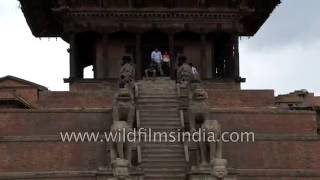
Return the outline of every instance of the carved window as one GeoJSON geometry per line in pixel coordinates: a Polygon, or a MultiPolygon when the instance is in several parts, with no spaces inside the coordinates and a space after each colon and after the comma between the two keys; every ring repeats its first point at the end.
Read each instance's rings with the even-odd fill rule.
{"type": "MultiPolygon", "coordinates": [[[[107,5],[107,7],[114,8],[124,8],[129,7],[131,6],[131,2],[134,0],[108,0],[107,5]]],[[[103,3],[106,4],[106,3],[107,2],[103,3]]]]}
{"type": "MultiPolygon", "coordinates": [[[[100,0],[69,0],[68,2],[69,6],[74,7],[97,7],[101,6],[102,1],[100,0]]],[[[63,1],[65,0],[61,0],[63,1]]]]}
{"type": "Polygon", "coordinates": [[[145,7],[164,7],[165,4],[165,0],[151,0],[153,1],[149,0],[144,0],[144,3],[143,3],[145,7]]]}
{"type": "Polygon", "coordinates": [[[185,8],[183,7],[190,8],[197,8],[199,4],[199,0],[177,0],[176,3],[176,8],[185,8]]]}

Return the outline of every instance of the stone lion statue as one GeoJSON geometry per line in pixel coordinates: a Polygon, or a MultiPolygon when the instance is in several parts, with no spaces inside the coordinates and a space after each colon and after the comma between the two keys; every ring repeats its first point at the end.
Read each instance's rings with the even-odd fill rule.
{"type": "Polygon", "coordinates": [[[192,81],[194,76],[193,75],[191,66],[186,62],[186,57],[183,56],[179,58],[179,63],[181,64],[177,71],[177,82],[182,85],[187,84],[188,84],[192,81]]]}
{"type": "Polygon", "coordinates": [[[209,118],[209,110],[207,102],[208,96],[208,95],[204,89],[200,88],[196,88],[196,89],[190,91],[189,96],[189,105],[188,116],[190,124],[190,130],[192,131],[196,131],[197,128],[201,128],[200,127],[200,126],[205,120],[209,118]]]}
{"type": "Polygon", "coordinates": [[[120,88],[124,88],[126,87],[130,89],[133,89],[134,85],[136,72],[135,73],[135,68],[131,62],[131,57],[129,56],[124,56],[122,60],[123,60],[123,63],[120,69],[120,75],[119,84],[120,88]]]}
{"type": "Polygon", "coordinates": [[[112,111],[113,121],[125,121],[130,125],[128,126],[133,127],[133,125],[135,117],[135,112],[134,97],[132,91],[131,91],[127,88],[121,88],[115,95],[115,96],[113,99],[113,106],[112,111]]]}
{"type": "Polygon", "coordinates": [[[118,159],[125,160],[126,160],[130,163],[128,164],[131,165],[132,153],[132,148],[130,143],[123,139],[123,134],[125,134],[125,136],[133,129],[124,121],[115,121],[111,127],[111,131],[114,135],[117,134],[117,135],[114,142],[111,142],[110,146],[111,162],[112,162],[118,159]]]}
{"type": "Polygon", "coordinates": [[[209,158],[209,162],[214,162],[215,159],[221,159],[222,157],[222,148],[221,131],[221,127],[217,120],[205,120],[203,124],[202,123],[201,128],[205,133],[207,137],[214,135],[214,141],[208,142],[208,141],[200,143],[200,156],[201,164],[204,165],[208,164],[208,160],[209,158]]]}
{"type": "MultiPolygon", "coordinates": [[[[112,112],[113,119],[113,123],[111,127],[111,132],[115,134],[117,134],[122,137],[123,133],[127,134],[128,133],[132,130],[133,125],[135,116],[135,111],[134,100],[132,92],[127,88],[121,88],[116,94],[114,98],[112,112]]],[[[131,162],[131,144],[127,142],[126,141],[125,143],[123,139],[116,138],[117,141],[111,143],[111,160],[114,160],[118,158],[123,159],[125,159],[131,162]]]]}

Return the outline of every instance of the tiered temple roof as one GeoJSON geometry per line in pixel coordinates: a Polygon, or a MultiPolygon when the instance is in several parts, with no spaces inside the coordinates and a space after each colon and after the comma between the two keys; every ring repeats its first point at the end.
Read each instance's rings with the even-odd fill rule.
{"type": "Polygon", "coordinates": [[[80,1],[74,0],[39,0],[35,1],[29,0],[19,0],[26,19],[33,33],[37,37],[62,37],[69,31],[94,29],[104,32],[107,30],[116,30],[124,28],[139,31],[143,31],[148,28],[156,27],[168,30],[177,30],[187,28],[193,29],[195,31],[235,31],[242,36],[253,36],[265,22],[274,9],[280,2],[280,0],[240,0],[218,1],[202,1],[196,0],[184,1],[174,0],[145,2],[142,0],[118,0],[116,3],[111,0],[84,0],[80,1]],[[206,7],[201,7],[200,2],[206,3],[206,7]]]}

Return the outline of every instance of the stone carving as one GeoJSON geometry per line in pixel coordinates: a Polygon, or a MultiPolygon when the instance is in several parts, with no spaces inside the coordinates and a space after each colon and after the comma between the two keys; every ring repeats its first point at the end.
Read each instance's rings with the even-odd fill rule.
{"type": "Polygon", "coordinates": [[[133,126],[135,116],[135,112],[134,97],[132,92],[127,88],[121,88],[116,94],[113,100],[113,109],[112,107],[113,113],[112,112],[113,117],[113,121],[123,121],[127,122],[130,127],[134,127],[133,126]]]}
{"type": "Polygon", "coordinates": [[[113,123],[111,127],[111,132],[118,135],[114,142],[112,142],[110,146],[111,166],[113,170],[115,180],[116,179],[126,180],[129,178],[125,174],[128,170],[131,165],[132,157],[132,148],[131,143],[125,141],[127,140],[121,138],[126,137],[129,132],[132,131],[135,116],[135,112],[134,99],[132,92],[127,88],[120,88],[116,94],[113,101],[113,114],[112,112],[113,119],[113,123]],[[123,164],[128,164],[126,166],[123,164]]]}
{"type": "MultiPolygon", "coordinates": [[[[204,89],[197,87],[193,90],[193,89],[190,90],[189,97],[189,107],[188,116],[190,124],[190,130],[192,131],[196,131],[197,125],[201,125],[202,123],[203,122],[209,118],[209,110],[207,102],[208,96],[208,95],[204,89]]],[[[200,126],[197,127],[200,128],[200,126]]]]}
{"type": "Polygon", "coordinates": [[[122,139],[123,135],[123,133],[126,135],[132,130],[130,126],[124,121],[115,121],[111,127],[111,132],[114,133],[118,133],[118,136],[116,136],[120,138],[116,138],[116,141],[111,143],[110,151],[111,155],[111,162],[112,162],[118,159],[125,160],[129,162],[129,165],[131,165],[132,154],[131,150],[132,151],[131,145],[130,143],[125,141],[125,139],[122,139]]]}
{"type": "Polygon", "coordinates": [[[177,73],[177,82],[182,85],[187,85],[193,80],[193,76],[192,69],[188,63],[187,65],[186,59],[187,61],[186,57],[183,56],[179,58],[179,64],[181,64],[182,65],[178,68],[177,73]]]}
{"type": "Polygon", "coordinates": [[[219,179],[223,179],[228,175],[227,164],[227,160],[223,159],[215,159],[213,162],[213,166],[212,175],[219,179]]]}
{"type": "Polygon", "coordinates": [[[129,176],[129,162],[128,160],[120,159],[116,159],[112,162],[111,167],[112,165],[112,172],[114,177],[110,178],[107,179],[109,180],[131,180],[131,178],[129,176]]]}
{"type": "Polygon", "coordinates": [[[135,73],[135,68],[131,63],[131,57],[129,56],[124,56],[122,60],[123,60],[123,62],[122,66],[120,70],[120,75],[119,84],[120,88],[124,88],[126,87],[130,89],[130,90],[133,89],[135,80],[135,76],[136,72],[135,73]]]}
{"type": "Polygon", "coordinates": [[[207,102],[208,96],[207,92],[201,87],[199,82],[195,83],[191,83],[189,87],[189,110],[188,114],[190,125],[190,131],[196,131],[197,128],[201,128],[203,132],[205,132],[206,137],[211,137],[214,136],[213,140],[206,138],[206,141],[202,141],[198,143],[199,149],[199,154],[198,158],[200,161],[197,168],[200,171],[206,170],[210,171],[212,178],[223,179],[228,174],[227,169],[227,160],[222,158],[222,153],[223,143],[221,137],[221,126],[218,121],[214,120],[209,120],[209,107],[207,102]]]}
{"type": "Polygon", "coordinates": [[[201,142],[200,145],[200,155],[201,163],[202,165],[206,165],[208,163],[207,159],[209,158],[209,162],[212,164],[216,159],[221,159],[222,157],[222,150],[221,131],[221,127],[217,120],[205,120],[201,126],[202,129],[206,134],[208,138],[213,132],[214,136],[214,142],[201,142]]]}

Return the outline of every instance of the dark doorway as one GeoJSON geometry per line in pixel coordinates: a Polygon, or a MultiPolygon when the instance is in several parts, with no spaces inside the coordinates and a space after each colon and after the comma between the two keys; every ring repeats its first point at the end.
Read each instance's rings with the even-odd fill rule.
{"type": "MultiPolygon", "coordinates": [[[[142,35],[141,48],[142,46],[142,72],[141,72],[144,76],[144,70],[148,68],[150,66],[151,60],[151,52],[157,48],[163,55],[165,52],[169,52],[169,46],[168,35],[165,33],[158,31],[151,31],[142,35]]],[[[170,67],[166,68],[164,66],[165,75],[168,76],[169,76],[170,72],[170,67]]]]}

